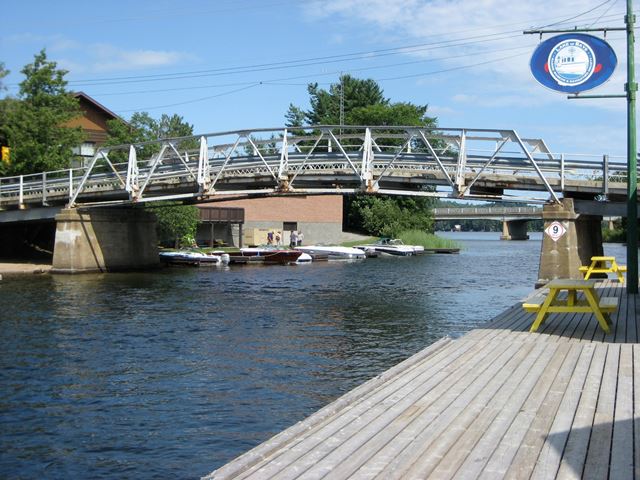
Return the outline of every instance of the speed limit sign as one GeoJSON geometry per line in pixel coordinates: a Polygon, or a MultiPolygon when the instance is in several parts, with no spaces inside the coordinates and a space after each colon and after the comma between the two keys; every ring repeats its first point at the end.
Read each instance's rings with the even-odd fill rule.
{"type": "Polygon", "coordinates": [[[558,221],[554,221],[545,229],[545,233],[551,237],[555,241],[561,238],[567,231],[564,225],[558,221]]]}

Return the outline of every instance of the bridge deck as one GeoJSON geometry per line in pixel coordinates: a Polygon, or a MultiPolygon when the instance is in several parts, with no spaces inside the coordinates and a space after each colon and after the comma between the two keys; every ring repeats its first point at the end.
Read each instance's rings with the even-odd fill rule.
{"type": "Polygon", "coordinates": [[[210,479],[315,478],[563,478],[640,478],[640,351],[636,304],[637,296],[628,295],[618,284],[608,280],[599,285],[601,295],[620,297],[619,309],[613,316],[612,334],[604,335],[594,318],[583,314],[554,314],[535,335],[527,331],[534,317],[517,304],[483,327],[455,340],[443,339],[365,384],[211,474],[210,479]]]}

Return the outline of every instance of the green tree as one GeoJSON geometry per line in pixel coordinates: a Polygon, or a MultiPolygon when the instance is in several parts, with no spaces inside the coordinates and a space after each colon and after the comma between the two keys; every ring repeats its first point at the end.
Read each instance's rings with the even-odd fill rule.
{"type": "Polygon", "coordinates": [[[408,230],[418,230],[426,232],[433,232],[434,224],[431,212],[432,199],[424,197],[402,197],[378,196],[360,194],[345,198],[347,216],[346,229],[361,231],[371,235],[389,237],[396,237],[400,232],[408,230]]]}
{"type": "Polygon", "coordinates": [[[3,84],[3,80],[10,72],[10,71],[6,69],[4,62],[0,62],[0,91],[5,90],[6,90],[6,86],[3,84]]]}
{"type": "MultiPolygon", "coordinates": [[[[319,88],[317,83],[309,84],[307,88],[309,95],[310,110],[305,111],[291,104],[288,111],[285,115],[287,126],[318,125],[340,125],[340,105],[342,97],[346,120],[351,112],[356,109],[376,105],[389,105],[389,100],[384,97],[382,89],[375,81],[370,79],[364,80],[358,79],[348,75],[342,75],[337,83],[330,85],[328,90],[319,88]]],[[[355,124],[348,121],[344,124],[355,124]]]]}
{"type": "Polygon", "coordinates": [[[151,207],[157,218],[157,229],[158,239],[161,244],[177,248],[181,246],[190,246],[194,239],[199,219],[199,209],[192,205],[181,205],[170,202],[157,202],[151,207]]]}
{"type": "MultiPolygon", "coordinates": [[[[320,89],[317,83],[310,84],[308,88],[310,109],[306,110],[291,104],[285,116],[287,126],[292,127],[319,125],[340,125],[340,102],[344,103],[344,125],[377,126],[412,126],[433,127],[437,126],[437,118],[427,116],[428,105],[418,105],[408,102],[400,102],[394,103],[385,97],[383,91],[375,81],[370,79],[364,80],[355,78],[348,75],[342,75],[337,83],[331,85],[328,90],[320,89]]],[[[396,236],[400,231],[415,229],[433,233],[433,221],[431,211],[431,201],[423,197],[376,197],[369,195],[362,194],[344,198],[345,219],[344,226],[347,230],[357,231],[373,235],[396,236]]],[[[386,145],[401,145],[402,139],[394,139],[386,141],[386,145]]],[[[415,151],[421,148],[418,141],[414,147],[415,151]]]]}
{"type": "Polygon", "coordinates": [[[0,112],[3,114],[0,123],[0,134],[6,141],[11,149],[11,161],[4,174],[25,174],[67,168],[74,157],[72,150],[82,142],[84,135],[80,127],[72,128],[64,125],[81,114],[78,102],[66,89],[67,82],[64,78],[68,72],[57,68],[56,63],[48,60],[44,49],[34,56],[34,62],[25,66],[20,72],[26,77],[21,81],[18,99],[8,98],[1,100],[0,112]]]}
{"type": "MultiPolygon", "coordinates": [[[[105,145],[121,145],[141,143],[166,138],[187,137],[193,135],[193,126],[184,121],[183,117],[175,114],[171,116],[164,114],[159,119],[155,119],[146,112],[135,112],[128,123],[118,119],[108,121],[108,137],[105,145]]],[[[158,221],[157,226],[158,239],[163,244],[177,247],[181,244],[190,244],[195,235],[199,218],[199,209],[192,205],[180,205],[173,202],[156,202],[151,207],[156,215],[158,221]]],[[[151,144],[138,150],[138,160],[148,158],[159,150],[159,146],[151,144]]],[[[110,159],[115,160],[120,156],[122,161],[129,151],[123,150],[110,153],[110,159]]],[[[180,145],[185,148],[194,148],[198,142],[194,140],[189,140],[180,145]]]]}
{"type": "MultiPolygon", "coordinates": [[[[167,138],[187,137],[193,135],[193,125],[184,121],[183,117],[175,114],[170,116],[164,113],[157,121],[146,112],[137,112],[132,115],[130,120],[126,123],[119,119],[114,119],[107,122],[108,132],[108,137],[105,145],[109,146],[142,143],[167,138]]],[[[138,150],[138,159],[148,158],[159,151],[160,145],[147,145],[138,150]]],[[[124,161],[128,152],[120,151],[112,154],[114,160],[124,161]]],[[[196,148],[198,144],[194,139],[182,144],[185,148],[196,148]]]]}

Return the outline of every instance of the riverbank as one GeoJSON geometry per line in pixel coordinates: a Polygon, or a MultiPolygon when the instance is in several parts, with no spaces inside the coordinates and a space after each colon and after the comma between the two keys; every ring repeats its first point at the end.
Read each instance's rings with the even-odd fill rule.
{"type": "Polygon", "coordinates": [[[0,277],[5,278],[11,276],[29,275],[38,274],[49,274],[53,265],[46,263],[32,263],[22,262],[0,261],[0,277]]]}

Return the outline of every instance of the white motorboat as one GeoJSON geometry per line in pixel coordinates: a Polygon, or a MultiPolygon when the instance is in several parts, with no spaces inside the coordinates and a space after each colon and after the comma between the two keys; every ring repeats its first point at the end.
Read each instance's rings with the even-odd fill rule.
{"type": "Polygon", "coordinates": [[[365,259],[366,257],[365,253],[359,249],[350,247],[334,246],[326,246],[313,245],[309,246],[302,246],[296,247],[296,249],[312,256],[317,255],[327,255],[329,260],[346,260],[365,259]]]}
{"type": "Polygon", "coordinates": [[[382,238],[377,242],[373,244],[361,245],[354,247],[366,252],[372,250],[384,255],[403,256],[409,256],[418,254],[424,252],[424,247],[420,246],[404,245],[401,240],[397,239],[382,238]]]}
{"type": "Polygon", "coordinates": [[[230,259],[228,254],[224,253],[215,253],[207,254],[199,252],[185,251],[171,251],[167,252],[160,252],[160,260],[168,264],[177,265],[212,266],[228,264],[230,259]]]}

